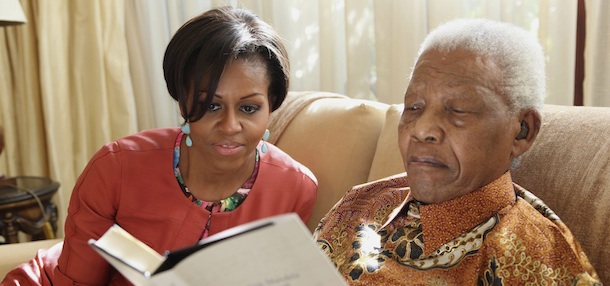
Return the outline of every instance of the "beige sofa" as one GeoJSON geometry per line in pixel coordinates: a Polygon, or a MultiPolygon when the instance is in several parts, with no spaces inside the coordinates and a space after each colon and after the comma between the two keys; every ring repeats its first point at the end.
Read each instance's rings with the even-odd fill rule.
{"type": "MultiPolygon", "coordinates": [[[[319,220],[351,186],[404,171],[397,146],[397,124],[403,106],[348,98],[342,95],[318,92],[291,92],[286,102],[272,117],[270,128],[272,135],[270,140],[310,168],[318,178],[319,184],[318,201],[308,226],[312,231],[319,220]]],[[[610,229],[610,108],[570,107],[546,105],[543,111],[543,127],[533,148],[523,156],[521,167],[513,172],[514,180],[527,188],[547,203],[567,224],[581,243],[603,281],[610,285],[610,249],[607,245],[610,229]]],[[[33,257],[38,248],[47,246],[57,241],[43,241],[0,246],[0,277],[16,264],[33,257]]]]}

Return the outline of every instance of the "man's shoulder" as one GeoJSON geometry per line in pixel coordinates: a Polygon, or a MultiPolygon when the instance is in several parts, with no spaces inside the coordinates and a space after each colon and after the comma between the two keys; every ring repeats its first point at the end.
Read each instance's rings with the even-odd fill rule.
{"type": "Polygon", "coordinates": [[[488,238],[486,244],[508,245],[513,244],[529,255],[538,255],[549,254],[557,255],[564,258],[573,258],[575,243],[578,244],[570,231],[560,219],[547,207],[543,203],[537,204],[519,195],[518,195],[516,203],[510,208],[500,212],[500,221],[488,238]]]}
{"type": "Polygon", "coordinates": [[[403,172],[373,181],[354,186],[345,194],[342,200],[348,200],[366,201],[372,203],[378,200],[390,201],[400,205],[409,191],[407,174],[403,172]]]}
{"type": "Polygon", "coordinates": [[[339,225],[356,227],[361,224],[382,224],[390,213],[400,206],[409,194],[407,175],[403,173],[355,186],[349,190],[327,214],[322,220],[321,226],[331,229],[339,225]]]}
{"type": "MultiPolygon", "coordinates": [[[[507,211],[501,215],[499,223],[487,237],[485,241],[488,254],[495,254],[496,261],[505,262],[499,265],[500,268],[510,270],[506,273],[510,273],[521,265],[538,268],[535,275],[548,274],[540,269],[557,269],[565,277],[578,280],[594,279],[589,275],[594,271],[579,243],[561,220],[548,217],[524,198],[518,197],[516,204],[507,211]],[[514,263],[505,263],[512,260],[514,263]]],[[[540,277],[540,279],[549,279],[549,277],[540,277]]]]}
{"type": "Polygon", "coordinates": [[[543,236],[556,235],[562,235],[562,228],[564,225],[556,214],[540,199],[533,194],[517,184],[513,184],[517,199],[514,205],[500,212],[500,223],[498,227],[504,231],[530,237],[533,231],[543,236]]]}

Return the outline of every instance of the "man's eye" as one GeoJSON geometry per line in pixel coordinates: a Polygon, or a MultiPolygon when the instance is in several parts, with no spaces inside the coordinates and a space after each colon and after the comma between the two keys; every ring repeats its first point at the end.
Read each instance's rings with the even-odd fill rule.
{"type": "Polygon", "coordinates": [[[406,124],[416,119],[419,115],[423,106],[419,105],[415,104],[416,105],[411,105],[405,106],[405,107],[401,116],[400,122],[403,124],[406,124]]]}
{"type": "Polygon", "coordinates": [[[449,107],[449,110],[454,113],[458,114],[462,114],[467,113],[467,111],[463,109],[455,107],[449,107]]]}
{"type": "Polygon", "coordinates": [[[417,105],[412,105],[410,106],[405,106],[404,112],[409,112],[421,110],[421,106],[417,105]]]}
{"type": "Polygon", "coordinates": [[[207,111],[216,111],[222,108],[221,107],[219,104],[215,103],[211,103],[208,107],[207,111]]]}
{"type": "Polygon", "coordinates": [[[245,105],[240,108],[244,113],[248,114],[252,114],[259,110],[260,108],[259,106],[255,105],[245,105]]]}

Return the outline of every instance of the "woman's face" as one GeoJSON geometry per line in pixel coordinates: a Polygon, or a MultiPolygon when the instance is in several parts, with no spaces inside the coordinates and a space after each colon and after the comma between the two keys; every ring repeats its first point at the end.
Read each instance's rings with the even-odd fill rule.
{"type": "MultiPolygon", "coordinates": [[[[190,152],[198,152],[213,166],[220,170],[233,170],[251,162],[254,150],[261,139],[268,125],[270,114],[270,107],[268,91],[270,82],[265,64],[262,60],[255,58],[238,59],[228,64],[222,74],[211,104],[207,107],[207,111],[201,119],[190,123],[193,144],[190,152]]],[[[202,105],[207,95],[207,81],[203,81],[200,87],[200,101],[202,105]]]]}
{"type": "Polygon", "coordinates": [[[514,154],[515,135],[519,130],[518,116],[511,114],[506,98],[497,90],[502,81],[500,69],[494,62],[463,50],[457,50],[445,54],[432,50],[423,54],[415,65],[413,76],[405,95],[405,107],[399,125],[399,145],[412,193],[415,199],[428,203],[437,203],[449,200],[480,188],[495,180],[507,171],[514,154]]]}

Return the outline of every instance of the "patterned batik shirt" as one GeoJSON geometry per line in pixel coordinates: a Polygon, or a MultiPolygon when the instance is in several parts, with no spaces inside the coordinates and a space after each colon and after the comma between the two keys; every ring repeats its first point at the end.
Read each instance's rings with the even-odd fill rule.
{"type": "Polygon", "coordinates": [[[404,173],[373,182],[354,187],[342,199],[321,221],[314,233],[315,240],[351,285],[599,285],[597,275],[580,246],[567,228],[543,202],[524,189],[513,183],[509,171],[489,185],[458,198],[436,204],[423,204],[409,197],[408,178],[404,173]]]}

